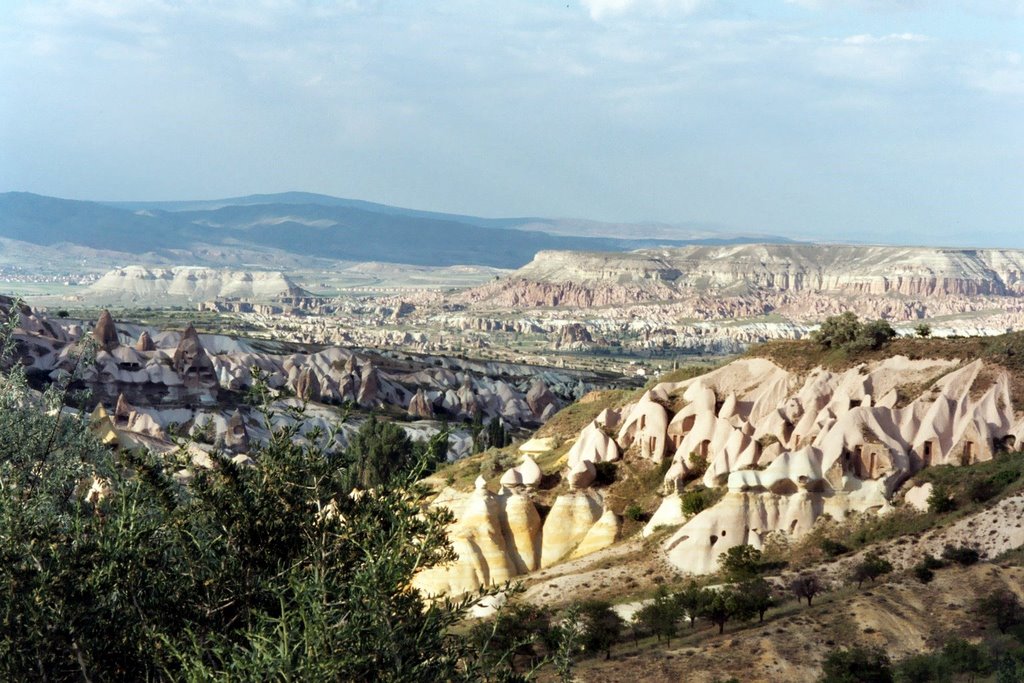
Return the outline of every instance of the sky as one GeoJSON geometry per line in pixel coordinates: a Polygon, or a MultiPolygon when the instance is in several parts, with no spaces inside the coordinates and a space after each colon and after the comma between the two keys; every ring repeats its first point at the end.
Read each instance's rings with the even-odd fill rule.
{"type": "Polygon", "coordinates": [[[73,199],[116,200],[201,199],[298,189],[415,208],[490,216],[570,217],[622,222],[711,223],[732,230],[831,240],[916,244],[1024,247],[1024,0],[489,0],[0,0],[0,191],[27,191],[73,199]]]}

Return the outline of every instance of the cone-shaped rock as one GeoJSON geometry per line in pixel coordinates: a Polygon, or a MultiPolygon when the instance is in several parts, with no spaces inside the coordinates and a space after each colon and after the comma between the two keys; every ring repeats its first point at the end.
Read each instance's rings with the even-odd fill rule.
{"type": "Polygon", "coordinates": [[[154,342],[148,331],[143,331],[140,336],[136,344],[136,350],[142,352],[148,352],[155,351],[156,347],[154,342]]]}
{"type": "Polygon", "coordinates": [[[97,342],[101,348],[108,351],[113,348],[119,345],[117,330],[111,315],[108,310],[104,309],[99,316],[97,323],[92,333],[93,337],[97,342]]]}
{"type": "Polygon", "coordinates": [[[199,336],[194,327],[190,324],[183,333],[172,357],[173,368],[181,375],[200,379],[198,380],[216,382],[216,375],[211,361],[201,343],[199,336]]]}
{"type": "Polygon", "coordinates": [[[135,409],[126,399],[122,392],[118,397],[114,413],[115,424],[127,424],[131,416],[131,414],[135,409]]]}
{"type": "Polygon", "coordinates": [[[321,386],[318,378],[311,368],[306,367],[300,373],[295,386],[296,395],[303,400],[318,400],[321,396],[321,386]]]}
{"type": "Polygon", "coordinates": [[[434,414],[432,405],[422,388],[419,388],[411,400],[407,411],[409,416],[422,419],[432,419],[434,414]]]}
{"type": "Polygon", "coordinates": [[[372,367],[363,377],[359,389],[357,401],[360,405],[367,406],[371,406],[375,405],[378,399],[379,389],[379,380],[376,369],[372,367]]]}

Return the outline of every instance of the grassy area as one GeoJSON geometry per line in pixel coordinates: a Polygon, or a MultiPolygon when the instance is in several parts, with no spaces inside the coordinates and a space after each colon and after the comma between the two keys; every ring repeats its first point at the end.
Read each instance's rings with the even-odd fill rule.
{"type": "Polygon", "coordinates": [[[615,389],[595,391],[591,392],[576,402],[564,408],[556,414],[535,433],[537,438],[554,437],[562,441],[576,438],[581,430],[607,408],[618,408],[638,399],[642,394],[642,390],[615,389]]]}

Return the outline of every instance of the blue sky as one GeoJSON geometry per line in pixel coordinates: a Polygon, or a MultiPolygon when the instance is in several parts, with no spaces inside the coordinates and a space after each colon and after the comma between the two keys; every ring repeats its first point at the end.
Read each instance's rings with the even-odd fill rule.
{"type": "Polygon", "coordinates": [[[124,200],[205,198],[300,189],[418,208],[493,216],[532,215],[619,221],[706,222],[733,229],[829,239],[932,244],[1024,247],[1024,0],[811,0],[750,2],[702,0],[491,0],[270,0],[222,1],[0,0],[0,190],[23,190],[71,198],[124,200]]]}

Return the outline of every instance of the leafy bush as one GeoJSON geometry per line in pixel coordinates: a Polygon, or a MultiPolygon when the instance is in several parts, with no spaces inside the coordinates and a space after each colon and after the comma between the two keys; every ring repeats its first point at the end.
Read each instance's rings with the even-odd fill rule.
{"type": "Polygon", "coordinates": [[[682,512],[689,517],[697,514],[714,504],[721,497],[722,493],[716,489],[709,489],[701,485],[682,494],[681,499],[682,512]]]}
{"type": "Polygon", "coordinates": [[[823,683],[890,683],[894,680],[891,662],[887,654],[879,648],[870,648],[857,646],[847,649],[837,650],[828,654],[823,662],[823,677],[819,680],[823,683]]]}
{"type": "Polygon", "coordinates": [[[761,568],[761,562],[762,556],[761,551],[750,545],[739,545],[728,549],[725,553],[720,556],[720,563],[722,571],[732,580],[742,580],[751,578],[757,575],[761,568]]]}
{"type": "Polygon", "coordinates": [[[940,483],[935,483],[927,501],[928,505],[929,511],[935,513],[944,513],[956,509],[957,505],[951,490],[947,485],[940,483]]]}
{"type": "Polygon", "coordinates": [[[929,555],[914,566],[912,570],[915,577],[920,582],[926,584],[931,582],[934,577],[934,570],[941,568],[945,566],[946,563],[929,555]]]}
{"type": "Polygon", "coordinates": [[[881,556],[876,552],[872,551],[865,554],[862,560],[854,566],[851,575],[851,580],[856,581],[859,588],[865,580],[869,580],[873,583],[877,578],[891,572],[894,566],[886,559],[881,556]]]}
{"type": "Polygon", "coordinates": [[[863,324],[853,312],[848,311],[839,315],[828,317],[812,335],[811,339],[824,348],[839,350],[849,353],[854,353],[869,350],[877,350],[896,337],[896,333],[889,323],[883,320],[878,320],[863,324]]]}
{"type": "Polygon", "coordinates": [[[819,543],[819,547],[828,557],[833,558],[843,554],[849,552],[850,548],[841,542],[828,538],[823,538],[819,543]]]}
{"type": "Polygon", "coordinates": [[[977,563],[980,558],[979,551],[975,548],[967,546],[958,546],[946,545],[943,550],[942,557],[947,560],[958,563],[963,566],[968,566],[977,563]]]}
{"type": "Polygon", "coordinates": [[[624,516],[628,519],[637,522],[645,521],[647,516],[643,509],[640,505],[634,503],[627,506],[624,510],[624,516]]]}
{"type": "Polygon", "coordinates": [[[1000,632],[1004,634],[1013,627],[1024,624],[1024,606],[1016,594],[1004,588],[992,592],[980,599],[977,604],[977,611],[980,615],[992,618],[1000,632]]]}

